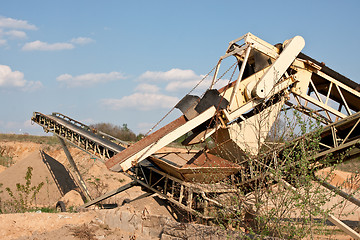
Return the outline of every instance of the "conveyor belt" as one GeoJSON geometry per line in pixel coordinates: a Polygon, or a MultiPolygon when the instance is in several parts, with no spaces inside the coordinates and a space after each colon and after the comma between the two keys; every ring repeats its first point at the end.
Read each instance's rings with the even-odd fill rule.
{"type": "Polygon", "coordinates": [[[118,144],[113,141],[116,141],[121,143],[122,141],[92,129],[91,128],[64,115],[57,113],[53,113],[53,115],[46,115],[35,111],[31,120],[43,127],[45,132],[51,132],[60,137],[68,141],[77,147],[95,156],[103,161],[109,159],[113,156],[125,149],[125,147],[118,144]]]}
{"type": "MultiPolygon", "coordinates": [[[[134,185],[139,184],[149,189],[149,190],[157,193],[171,202],[191,213],[204,218],[210,218],[207,215],[207,207],[210,201],[206,194],[213,195],[232,192],[236,192],[236,189],[222,186],[215,184],[201,184],[197,183],[193,184],[171,176],[158,168],[150,160],[144,160],[139,164],[123,173],[132,178],[134,182],[121,187],[98,198],[83,206],[84,208],[97,203],[134,185]],[[195,199],[198,203],[194,204],[195,199]]],[[[64,115],[57,113],[50,115],[46,115],[35,111],[31,120],[43,127],[46,132],[51,132],[60,137],[68,141],[82,150],[87,152],[105,161],[124,149],[124,147],[119,145],[108,139],[109,137],[103,133],[95,131],[89,127],[64,115]]],[[[196,179],[196,174],[203,176],[203,170],[208,171],[209,168],[206,164],[206,167],[199,167],[192,173],[196,179]]],[[[232,165],[224,170],[224,174],[228,175],[229,169],[233,171],[230,174],[236,170],[232,165]]],[[[214,170],[219,176],[220,167],[214,170]]],[[[162,162],[158,158],[157,163],[162,162]]],[[[175,167],[172,171],[177,170],[175,167]]],[[[178,173],[183,175],[183,172],[178,173]]],[[[112,140],[116,140],[114,137],[112,140]]]]}
{"type": "MultiPolygon", "coordinates": [[[[159,169],[155,167],[151,161],[143,161],[143,162],[125,173],[135,181],[135,183],[143,186],[167,199],[171,202],[191,213],[207,218],[208,216],[208,204],[214,202],[207,196],[216,196],[228,192],[237,191],[236,188],[227,189],[218,184],[203,184],[186,182],[176,175],[184,175],[181,168],[167,164],[166,169],[159,169]],[[210,193],[203,189],[205,185],[211,189],[210,193]]],[[[46,132],[51,132],[60,137],[70,142],[81,149],[105,161],[109,159],[126,148],[112,141],[119,141],[93,129],[64,115],[57,113],[50,115],[46,115],[35,112],[32,118],[33,121],[43,127],[46,132]]],[[[337,122],[325,126],[321,134],[320,150],[315,158],[320,161],[329,153],[336,155],[346,152],[348,153],[347,159],[351,159],[360,155],[360,113],[356,113],[337,122]]],[[[162,166],[166,161],[161,162],[161,158],[154,155],[148,160],[153,160],[158,166],[162,166]]],[[[206,168],[189,172],[192,174],[200,174],[202,177],[210,168],[206,168]]],[[[112,195],[112,191],[109,194],[92,201],[92,205],[112,195]]],[[[215,167],[214,171],[210,171],[210,176],[216,174],[221,176],[220,168],[215,167]]],[[[276,151],[281,159],[282,150],[281,148],[276,151]]],[[[294,144],[301,139],[301,137],[291,142],[294,144]]],[[[228,170],[236,170],[231,165],[228,170]]],[[[266,157],[265,162],[273,160],[266,157]]],[[[271,158],[272,154],[266,155],[271,158]]],[[[192,178],[196,179],[199,177],[195,176],[192,178]]],[[[116,190],[114,194],[120,192],[116,190]]]]}
{"type": "Polygon", "coordinates": [[[298,54],[298,58],[311,61],[312,62],[320,66],[321,66],[320,72],[321,71],[333,78],[339,81],[353,89],[353,90],[360,91],[360,84],[357,83],[344,76],[330,68],[324,65],[326,64],[322,63],[321,63],[314,59],[308,56],[303,53],[298,54]]]}
{"type": "MultiPolygon", "coordinates": [[[[53,113],[53,115],[45,115],[36,111],[31,120],[43,127],[46,132],[51,132],[60,137],[68,141],[77,147],[86,152],[93,155],[107,163],[111,158],[125,149],[125,147],[119,145],[109,140],[104,134],[89,127],[60,113],[53,113]]],[[[159,157],[155,155],[149,159],[153,163],[160,168],[166,173],[179,178],[180,181],[201,182],[217,182],[238,171],[240,167],[235,164],[210,154],[206,154],[207,156],[204,161],[204,153],[201,151],[195,156],[189,158],[189,164],[185,161],[182,165],[184,166],[177,167],[167,164],[168,160],[164,157],[159,157]],[[215,179],[214,174],[218,175],[215,179]]],[[[132,150],[133,146],[137,147],[136,143],[126,150],[132,150]]],[[[121,141],[114,138],[112,140],[121,141]]]]}
{"type": "MultiPolygon", "coordinates": [[[[319,168],[338,163],[342,161],[348,161],[360,157],[360,112],[357,113],[326,126],[321,129],[319,145],[319,150],[311,156],[312,161],[317,161],[323,163],[318,165],[319,168]],[[331,155],[331,158],[327,157],[331,155]]],[[[294,149],[297,144],[309,135],[313,135],[315,133],[310,133],[299,137],[291,142],[273,149],[268,152],[263,154],[260,158],[264,162],[270,163],[270,162],[274,161],[274,156],[278,161],[285,160],[285,155],[290,154],[284,150],[289,149],[294,149]]]]}

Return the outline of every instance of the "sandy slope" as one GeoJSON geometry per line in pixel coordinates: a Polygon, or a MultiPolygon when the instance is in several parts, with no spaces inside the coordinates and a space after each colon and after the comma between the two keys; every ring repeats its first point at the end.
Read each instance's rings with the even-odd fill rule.
{"type": "Polygon", "coordinates": [[[80,225],[86,223],[86,224],[90,223],[93,218],[94,220],[95,214],[90,212],[77,214],[63,213],[54,214],[48,213],[34,213],[12,214],[0,214],[0,233],[1,239],[15,239],[19,237],[26,236],[30,236],[35,233],[50,231],[55,231],[59,229],[65,225],[71,224],[80,225]]]}
{"type": "MultiPolygon", "coordinates": [[[[4,187],[8,187],[16,194],[16,183],[25,184],[24,178],[28,167],[33,167],[31,185],[35,186],[44,181],[44,186],[37,195],[36,202],[37,206],[47,206],[54,207],[58,200],[68,199],[71,204],[79,206],[83,203],[82,199],[78,200],[80,191],[78,187],[74,176],[64,153],[58,146],[43,146],[39,144],[24,142],[0,142],[1,146],[6,148],[9,154],[13,155],[15,164],[8,168],[1,166],[0,171],[0,181],[3,185],[1,189],[0,198],[3,201],[11,200],[4,187]],[[39,150],[45,151],[42,155],[39,150]]],[[[107,235],[107,239],[119,239],[120,236],[124,239],[130,239],[133,233],[129,233],[125,231],[117,229],[105,229],[93,223],[95,216],[93,212],[84,212],[80,213],[68,213],[50,214],[46,213],[0,214],[0,239],[80,239],[73,236],[73,230],[80,227],[90,228],[92,232],[97,230],[99,237],[107,235]]],[[[71,148],[70,151],[88,187],[93,198],[122,186],[131,180],[122,174],[109,171],[102,163],[91,158],[90,156],[75,148],[71,148]]],[[[155,196],[149,196],[145,198],[141,198],[144,193],[141,188],[136,186],[103,202],[105,203],[116,203],[120,205],[127,199],[135,199],[140,197],[138,200],[126,204],[126,209],[140,212],[145,210],[150,213],[172,217],[167,209],[163,200],[155,196]]]]}
{"type": "MultiPolygon", "coordinates": [[[[47,146],[26,142],[1,142],[1,147],[6,147],[9,154],[13,154],[16,163],[7,169],[0,166],[0,183],[4,184],[3,189],[8,186],[15,192],[15,183],[25,183],[24,176],[29,165],[33,168],[32,184],[36,185],[44,181],[44,186],[39,193],[36,200],[37,205],[52,206],[66,195],[72,204],[81,204],[82,202],[74,192],[79,190],[72,176],[65,154],[59,146],[47,146]],[[44,150],[45,154],[41,155],[40,150],[44,150]]],[[[99,231],[98,236],[110,236],[106,239],[117,239],[116,236],[121,236],[125,239],[129,239],[132,235],[125,230],[108,230],[94,223],[95,215],[91,212],[83,213],[62,213],[54,214],[36,213],[14,214],[0,214],[0,239],[76,239],[73,235],[73,229],[84,225],[94,231],[99,231]]],[[[100,195],[117,188],[131,180],[121,174],[109,171],[102,163],[93,159],[88,155],[75,148],[70,148],[71,153],[81,172],[93,197],[100,195]],[[99,183],[94,179],[100,179],[99,183]]],[[[125,205],[127,209],[142,212],[146,211],[151,214],[162,215],[170,217],[169,209],[163,200],[155,196],[150,196],[133,201],[125,205]]],[[[121,205],[125,199],[135,199],[145,194],[139,187],[134,187],[107,200],[106,203],[116,203],[121,205]]],[[[360,210],[348,203],[345,207],[339,209],[338,213],[352,213],[342,217],[342,219],[355,224],[360,220],[360,210]]],[[[338,185],[351,177],[350,173],[335,171],[331,179],[331,184],[338,185]]],[[[3,201],[10,200],[5,190],[0,196],[3,201]]],[[[335,204],[342,199],[334,198],[327,206],[335,204]]],[[[341,239],[349,239],[340,234],[341,239]]],[[[351,188],[358,187],[355,182],[351,188]]],[[[326,174],[326,169],[319,174],[326,174]]]]}

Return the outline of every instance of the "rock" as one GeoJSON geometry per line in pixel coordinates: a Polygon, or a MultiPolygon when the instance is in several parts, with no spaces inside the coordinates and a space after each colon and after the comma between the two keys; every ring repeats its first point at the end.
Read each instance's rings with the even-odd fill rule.
{"type": "Polygon", "coordinates": [[[80,206],[84,204],[84,201],[83,201],[81,196],[77,191],[73,190],[71,190],[63,196],[60,200],[61,201],[63,201],[65,203],[66,209],[70,209],[68,208],[72,206],[75,207],[80,206]]]}

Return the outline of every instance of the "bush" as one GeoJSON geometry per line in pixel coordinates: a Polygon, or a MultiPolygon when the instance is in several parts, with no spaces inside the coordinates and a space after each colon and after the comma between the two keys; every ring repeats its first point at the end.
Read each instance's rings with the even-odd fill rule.
{"type": "Polygon", "coordinates": [[[122,127],[109,123],[99,123],[91,125],[90,126],[90,127],[98,130],[105,133],[110,135],[121,140],[126,141],[135,141],[137,140],[137,136],[136,135],[133,131],[128,128],[127,124],[123,124],[122,127]]]}
{"type": "Polygon", "coordinates": [[[42,182],[35,186],[32,186],[31,180],[32,176],[32,172],[33,168],[32,167],[28,167],[26,174],[27,175],[23,178],[26,180],[25,184],[16,183],[16,192],[13,192],[9,187],[5,188],[6,192],[8,193],[12,200],[4,203],[7,212],[24,212],[29,210],[32,206],[33,201],[36,201],[36,197],[39,192],[43,186],[45,182],[42,182]]]}
{"type": "MultiPolygon", "coordinates": [[[[225,184],[240,186],[237,193],[227,195],[217,199],[224,207],[218,208],[212,213],[216,218],[217,223],[226,227],[242,229],[251,234],[262,236],[278,237],[282,239],[295,239],[312,238],[316,235],[324,233],[326,229],[325,223],[332,210],[340,205],[335,205],[328,209],[323,206],[335,195],[316,182],[314,177],[319,168],[329,167],[329,163],[334,162],[333,156],[328,156],[319,163],[313,158],[319,149],[320,136],[322,129],[319,121],[310,118],[306,119],[297,112],[292,112],[282,118],[288,121],[280,124],[290,129],[273,135],[272,141],[282,144],[283,148],[266,150],[262,149],[257,156],[247,154],[243,157],[242,170],[225,184]]],[[[331,165],[331,169],[325,178],[327,182],[335,167],[331,165]]],[[[253,126],[260,131],[261,126],[253,126]]],[[[341,162],[341,158],[336,158],[336,162],[341,162]]]]}
{"type": "Polygon", "coordinates": [[[6,149],[4,147],[0,146],[0,165],[7,167],[9,167],[14,163],[13,160],[13,156],[11,155],[6,153],[6,149]]]}

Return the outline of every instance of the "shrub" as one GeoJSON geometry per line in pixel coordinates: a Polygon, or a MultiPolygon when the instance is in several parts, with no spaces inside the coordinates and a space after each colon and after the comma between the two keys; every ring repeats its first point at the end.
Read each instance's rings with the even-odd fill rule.
{"type": "Polygon", "coordinates": [[[127,124],[123,124],[122,126],[118,126],[110,123],[98,123],[96,124],[90,125],[90,127],[98,130],[105,133],[110,135],[121,140],[126,141],[135,141],[137,140],[137,136],[136,135],[133,131],[128,128],[127,124]]]}
{"type": "Polygon", "coordinates": [[[9,202],[5,202],[7,207],[10,212],[24,212],[30,209],[33,202],[34,201],[36,201],[36,197],[39,192],[43,186],[45,182],[42,182],[35,186],[32,186],[32,181],[31,183],[33,167],[28,167],[27,170],[26,174],[24,178],[26,180],[25,184],[16,183],[16,192],[14,193],[9,187],[5,188],[5,189],[11,198],[13,200],[9,202]]]}

